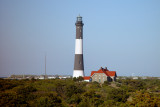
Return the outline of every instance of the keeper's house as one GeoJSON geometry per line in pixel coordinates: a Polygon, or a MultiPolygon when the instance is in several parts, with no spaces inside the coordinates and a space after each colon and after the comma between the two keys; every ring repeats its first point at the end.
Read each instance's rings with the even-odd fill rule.
{"type": "Polygon", "coordinates": [[[116,71],[110,71],[106,68],[108,67],[102,68],[102,67],[97,71],[92,71],[90,77],[84,77],[84,81],[88,81],[93,82],[95,81],[100,83],[104,83],[104,81],[110,81],[108,82],[115,81],[116,81],[116,77],[117,77],[116,71]]]}

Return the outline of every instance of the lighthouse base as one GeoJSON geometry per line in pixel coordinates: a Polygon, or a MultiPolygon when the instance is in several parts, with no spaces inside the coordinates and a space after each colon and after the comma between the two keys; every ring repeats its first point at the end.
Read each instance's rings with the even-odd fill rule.
{"type": "Polygon", "coordinates": [[[78,76],[84,77],[84,70],[74,70],[73,75],[73,77],[80,77],[78,76]]]}

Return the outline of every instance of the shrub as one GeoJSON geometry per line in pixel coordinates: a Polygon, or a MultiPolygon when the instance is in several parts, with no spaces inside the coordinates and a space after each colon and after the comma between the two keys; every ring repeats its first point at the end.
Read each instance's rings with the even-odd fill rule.
{"type": "Polygon", "coordinates": [[[110,92],[109,92],[107,97],[109,98],[107,99],[113,100],[117,102],[126,102],[128,97],[129,97],[129,95],[127,91],[123,89],[116,89],[112,88],[114,89],[110,90],[110,92]]]}

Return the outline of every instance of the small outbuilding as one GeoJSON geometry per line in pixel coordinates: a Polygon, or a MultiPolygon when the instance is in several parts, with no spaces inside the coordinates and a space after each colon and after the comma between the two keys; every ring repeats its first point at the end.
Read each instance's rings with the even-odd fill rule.
{"type": "Polygon", "coordinates": [[[83,81],[90,82],[91,82],[91,80],[90,76],[86,76],[82,78],[85,80],[83,81]]]}

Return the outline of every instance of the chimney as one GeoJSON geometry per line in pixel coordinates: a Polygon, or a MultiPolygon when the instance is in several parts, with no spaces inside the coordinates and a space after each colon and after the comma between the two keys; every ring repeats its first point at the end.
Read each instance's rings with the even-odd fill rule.
{"type": "Polygon", "coordinates": [[[107,68],[107,67],[104,68],[108,71],[109,71],[107,68]]]}
{"type": "Polygon", "coordinates": [[[102,66],[100,69],[103,70],[102,66]]]}

